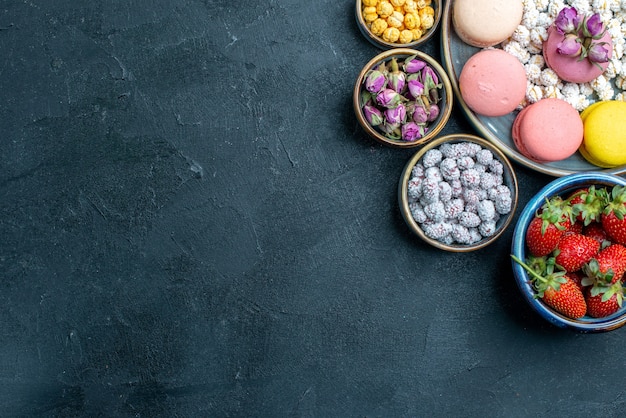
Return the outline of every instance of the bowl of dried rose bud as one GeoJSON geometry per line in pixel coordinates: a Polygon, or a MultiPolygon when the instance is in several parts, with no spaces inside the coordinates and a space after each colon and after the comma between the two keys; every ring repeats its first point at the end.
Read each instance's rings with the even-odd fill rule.
{"type": "Polygon", "coordinates": [[[442,17],[442,9],[440,5],[440,0],[356,0],[355,14],[358,26],[363,35],[374,45],[382,49],[399,48],[415,48],[428,40],[434,35],[442,17]]]}
{"type": "Polygon", "coordinates": [[[369,136],[380,143],[397,148],[409,148],[422,145],[436,136],[444,127],[451,115],[453,103],[453,91],[447,74],[438,62],[429,55],[417,50],[405,48],[398,48],[380,53],[373,58],[362,68],[355,82],[353,93],[353,107],[359,123],[369,136]]]}
{"type": "Polygon", "coordinates": [[[401,175],[398,187],[398,197],[401,214],[409,228],[423,240],[434,247],[451,252],[468,252],[484,248],[499,238],[511,223],[517,205],[518,195],[518,184],[514,170],[506,156],[496,147],[485,139],[469,134],[452,134],[437,138],[424,146],[408,161],[401,175]]]}
{"type": "Polygon", "coordinates": [[[612,174],[599,172],[587,172],[568,175],[550,182],[534,195],[521,212],[513,233],[511,252],[513,275],[523,297],[540,316],[555,326],[585,332],[610,331],[626,324],[626,306],[623,302],[626,264],[626,179],[612,174]]]}

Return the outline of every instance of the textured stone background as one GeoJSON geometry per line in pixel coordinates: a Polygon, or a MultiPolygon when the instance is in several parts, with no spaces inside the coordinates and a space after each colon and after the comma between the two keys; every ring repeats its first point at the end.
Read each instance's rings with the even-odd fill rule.
{"type": "MultiPolygon", "coordinates": [[[[599,335],[582,335],[549,327],[526,307],[513,284],[509,260],[510,231],[490,248],[469,254],[446,254],[421,243],[406,227],[397,208],[396,186],[405,163],[415,151],[388,149],[367,138],[353,115],[350,95],[360,68],[379,51],[364,39],[355,25],[353,1],[69,0],[8,0],[0,8],[0,141],[0,416],[272,416],[618,416],[624,407],[622,331],[599,335]]],[[[518,166],[522,206],[549,178],[518,166]]],[[[474,132],[457,111],[443,133],[474,132]]],[[[438,36],[423,49],[439,58],[438,36]]]]}

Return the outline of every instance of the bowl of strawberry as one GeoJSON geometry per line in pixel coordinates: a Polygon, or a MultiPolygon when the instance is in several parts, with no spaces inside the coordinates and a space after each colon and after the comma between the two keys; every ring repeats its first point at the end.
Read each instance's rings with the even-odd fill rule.
{"type": "Polygon", "coordinates": [[[513,233],[511,258],[514,277],[524,298],[539,315],[555,326],[574,329],[583,332],[595,332],[610,331],[626,324],[626,304],[624,300],[626,281],[626,179],[611,174],[588,172],[561,177],[548,184],[532,198],[521,212],[513,233]]]}

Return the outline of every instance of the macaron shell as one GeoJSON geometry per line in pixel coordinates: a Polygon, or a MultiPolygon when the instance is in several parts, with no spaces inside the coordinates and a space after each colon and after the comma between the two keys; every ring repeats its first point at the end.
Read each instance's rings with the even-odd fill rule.
{"type": "Polygon", "coordinates": [[[592,111],[600,106],[606,102],[600,101],[590,105],[582,111],[580,115],[583,122],[583,141],[578,151],[587,161],[596,166],[604,168],[611,168],[603,162],[597,159],[588,152],[585,145],[584,134],[584,123],[588,116],[592,111]]]}
{"type": "Polygon", "coordinates": [[[461,40],[470,45],[482,48],[494,46],[510,37],[522,20],[523,14],[523,2],[519,0],[455,0],[452,7],[452,21],[455,31],[461,40]]]}
{"type": "Polygon", "coordinates": [[[520,111],[514,120],[512,127],[512,132],[511,132],[514,143],[516,147],[520,153],[529,158],[534,159],[529,153],[525,146],[521,135],[520,128],[523,119],[529,108],[529,105],[520,111]]]}
{"type": "Polygon", "coordinates": [[[595,158],[588,152],[586,148],[584,143],[583,142],[578,150],[585,160],[594,165],[601,168],[610,168],[614,167],[612,165],[608,165],[602,161],[595,158]]]}
{"type": "Polygon", "coordinates": [[[607,102],[603,101],[598,101],[586,107],[580,114],[583,124],[589,114],[595,109],[596,109],[601,105],[605,104],[607,102]]]}
{"type": "Polygon", "coordinates": [[[459,90],[464,101],[471,110],[478,114],[486,116],[503,116],[515,110],[524,99],[526,94],[527,80],[524,68],[517,58],[500,49],[486,49],[478,52],[470,57],[462,68],[459,78],[459,90]]]}
{"type": "Polygon", "coordinates": [[[563,160],[574,154],[581,145],[583,137],[583,125],[582,120],[575,108],[563,100],[554,98],[546,98],[526,107],[518,114],[513,124],[512,133],[515,145],[522,154],[529,158],[539,162],[549,162],[563,160]]]}
{"type": "Polygon", "coordinates": [[[626,131],[623,126],[623,121],[626,120],[626,102],[618,101],[608,101],[598,102],[586,109],[581,116],[582,117],[584,129],[583,134],[584,139],[579,150],[582,156],[591,163],[603,168],[610,168],[626,164],[626,131]]]}
{"type": "MultiPolygon", "coordinates": [[[[586,59],[580,61],[578,57],[570,57],[558,53],[557,49],[558,45],[565,37],[557,31],[553,25],[548,30],[548,38],[543,45],[543,56],[546,63],[562,80],[575,83],[583,83],[592,81],[603,73],[608,66],[609,62],[595,64],[586,59]]],[[[604,42],[608,43],[609,58],[612,58],[612,39],[608,30],[598,42],[604,42]]]]}

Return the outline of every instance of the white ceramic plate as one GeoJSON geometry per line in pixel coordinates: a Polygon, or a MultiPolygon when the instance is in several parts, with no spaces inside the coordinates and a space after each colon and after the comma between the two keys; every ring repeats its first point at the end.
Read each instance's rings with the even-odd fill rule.
{"type": "Polygon", "coordinates": [[[451,1],[447,1],[444,9],[441,24],[441,49],[444,67],[448,73],[458,103],[470,122],[483,137],[493,143],[510,158],[518,163],[540,172],[557,177],[579,172],[598,171],[615,174],[626,174],[626,165],[609,169],[603,169],[589,163],[578,153],[564,160],[548,163],[539,163],[529,159],[518,152],[511,136],[511,128],[517,112],[500,117],[488,117],[475,114],[467,107],[460,94],[458,84],[458,77],[466,61],[480,49],[468,45],[461,41],[455,33],[451,23],[451,1]]]}

